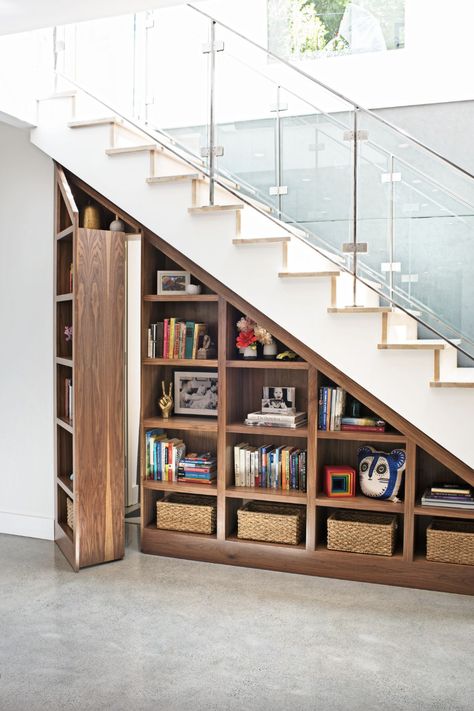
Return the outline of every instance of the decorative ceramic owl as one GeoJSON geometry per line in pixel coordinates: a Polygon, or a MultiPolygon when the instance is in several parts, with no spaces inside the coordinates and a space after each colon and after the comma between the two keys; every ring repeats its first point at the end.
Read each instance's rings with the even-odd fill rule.
{"type": "Polygon", "coordinates": [[[363,494],[369,497],[389,500],[395,502],[399,501],[397,495],[402,481],[402,477],[406,464],[406,452],[402,449],[395,449],[390,453],[380,452],[369,446],[364,446],[359,449],[358,456],[360,486],[363,494]]]}

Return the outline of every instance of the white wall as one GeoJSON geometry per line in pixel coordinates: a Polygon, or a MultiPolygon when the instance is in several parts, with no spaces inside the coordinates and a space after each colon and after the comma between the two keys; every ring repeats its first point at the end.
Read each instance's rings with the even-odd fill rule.
{"type": "Polygon", "coordinates": [[[28,131],[0,123],[0,382],[0,532],[52,539],[54,514],[53,386],[53,162],[30,143],[28,131]]]}

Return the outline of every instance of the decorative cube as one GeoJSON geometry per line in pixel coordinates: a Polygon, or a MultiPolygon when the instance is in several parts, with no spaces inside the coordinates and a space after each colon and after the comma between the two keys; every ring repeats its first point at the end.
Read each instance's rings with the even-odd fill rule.
{"type": "Polygon", "coordinates": [[[356,469],[346,466],[324,466],[324,493],[329,497],[354,497],[356,493],[356,469]]]}

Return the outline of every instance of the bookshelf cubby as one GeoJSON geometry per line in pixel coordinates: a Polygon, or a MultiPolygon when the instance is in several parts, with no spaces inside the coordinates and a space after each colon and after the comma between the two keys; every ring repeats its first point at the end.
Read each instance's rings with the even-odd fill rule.
{"type": "Polygon", "coordinates": [[[123,507],[124,503],[124,410],[123,387],[124,382],[125,246],[123,233],[111,233],[106,227],[116,215],[57,166],[55,172],[55,191],[56,203],[54,232],[55,254],[55,338],[56,498],[55,540],[74,569],[121,558],[124,553],[123,507]],[[101,229],[83,229],[82,224],[83,208],[92,203],[99,209],[101,229]],[[65,379],[72,379],[72,407],[68,417],[66,410],[65,379]],[[67,499],[73,503],[74,529],[67,524],[67,499]],[[66,340],[64,328],[72,326],[72,338],[66,340]]]}
{"type": "MultiPolygon", "coordinates": [[[[424,537],[428,521],[439,515],[448,517],[447,510],[427,511],[419,502],[423,489],[435,482],[474,482],[473,472],[360,387],[253,308],[155,235],[145,230],[142,254],[142,416],[141,427],[142,517],[142,551],[146,553],[373,582],[463,592],[474,592],[474,571],[470,566],[448,565],[449,581],[442,576],[443,564],[429,564],[424,557],[424,537]],[[357,469],[357,452],[362,443],[387,452],[400,447],[406,450],[407,463],[398,503],[363,497],[359,486],[355,497],[345,498],[326,497],[323,492],[323,469],[325,465],[348,465],[357,469]],[[271,443],[276,446],[288,444],[307,451],[307,491],[235,486],[234,467],[234,445],[244,442],[257,446],[271,443]],[[217,451],[218,474],[215,486],[149,481],[145,479],[144,443],[147,429],[161,427],[168,435],[183,438],[189,451],[217,451]],[[366,555],[327,550],[327,519],[331,513],[341,509],[393,514],[397,520],[397,545],[393,556],[366,555]],[[146,358],[146,334],[149,323],[170,316],[209,323],[217,347],[217,357],[210,363],[146,358]],[[218,418],[172,415],[168,421],[161,419],[157,402],[162,380],[169,381],[176,370],[205,369],[212,365],[219,377],[218,418]],[[306,534],[299,546],[243,540],[237,538],[237,510],[248,501],[265,501],[302,506],[306,512],[306,534]],[[217,533],[210,536],[159,530],[156,526],[156,501],[172,491],[215,495],[217,500],[217,533]],[[339,386],[361,403],[363,416],[374,414],[386,422],[385,432],[318,431],[318,394],[321,386],[339,386]],[[247,412],[259,410],[263,385],[296,387],[296,409],[308,412],[307,424],[297,429],[246,426],[244,422],[247,412]],[[278,344],[278,352],[292,350],[298,355],[295,360],[263,360],[261,352],[257,360],[244,360],[235,345],[237,320],[247,314],[271,332],[278,344]],[[192,283],[200,284],[203,292],[198,296],[166,297],[155,295],[157,269],[189,270],[192,283]]],[[[456,510],[451,517],[473,519],[474,515],[456,510]]]]}

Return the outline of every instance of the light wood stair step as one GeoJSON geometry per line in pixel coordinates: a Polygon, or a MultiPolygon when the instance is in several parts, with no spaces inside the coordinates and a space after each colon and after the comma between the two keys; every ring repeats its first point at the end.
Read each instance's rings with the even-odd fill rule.
{"type": "Polygon", "coordinates": [[[200,214],[217,212],[242,210],[245,206],[242,204],[240,204],[236,204],[220,205],[209,205],[192,207],[188,208],[188,213],[193,214],[200,214]]]}
{"type": "MultiPolygon", "coordinates": [[[[444,350],[449,344],[443,340],[428,339],[424,340],[417,340],[401,342],[383,343],[378,343],[378,349],[397,350],[444,350]]],[[[457,340],[450,341],[453,345],[461,342],[457,340]]]]}
{"type": "Polygon", "coordinates": [[[328,277],[332,277],[339,276],[340,272],[337,270],[328,270],[326,271],[315,271],[299,272],[281,271],[277,273],[280,278],[311,278],[328,277]]]}
{"type": "Polygon", "coordinates": [[[175,182],[191,180],[196,180],[201,179],[201,175],[197,173],[191,173],[187,174],[180,174],[160,176],[153,176],[146,179],[147,184],[157,184],[169,182],[175,182]]]}
{"type": "Polygon", "coordinates": [[[474,388],[474,381],[430,381],[430,387],[437,388],[474,388]]]}
{"type": "Polygon", "coordinates": [[[122,126],[123,122],[120,118],[116,117],[101,117],[103,118],[98,118],[78,120],[71,121],[68,123],[68,127],[73,128],[77,128],[97,126],[104,125],[113,125],[122,126]]]}
{"type": "Polygon", "coordinates": [[[114,147],[106,149],[105,153],[110,156],[122,154],[134,153],[141,152],[150,152],[154,151],[159,152],[164,150],[162,147],[154,143],[149,143],[151,144],[146,144],[126,146],[114,147]]]}
{"type": "Polygon", "coordinates": [[[279,236],[281,237],[245,238],[237,238],[232,240],[233,245],[248,245],[271,244],[283,244],[288,243],[292,240],[290,236],[279,236]]]}
{"type": "Polygon", "coordinates": [[[393,309],[390,307],[376,307],[354,306],[350,306],[346,307],[330,307],[327,309],[328,313],[383,313],[390,313],[393,309]]]}

